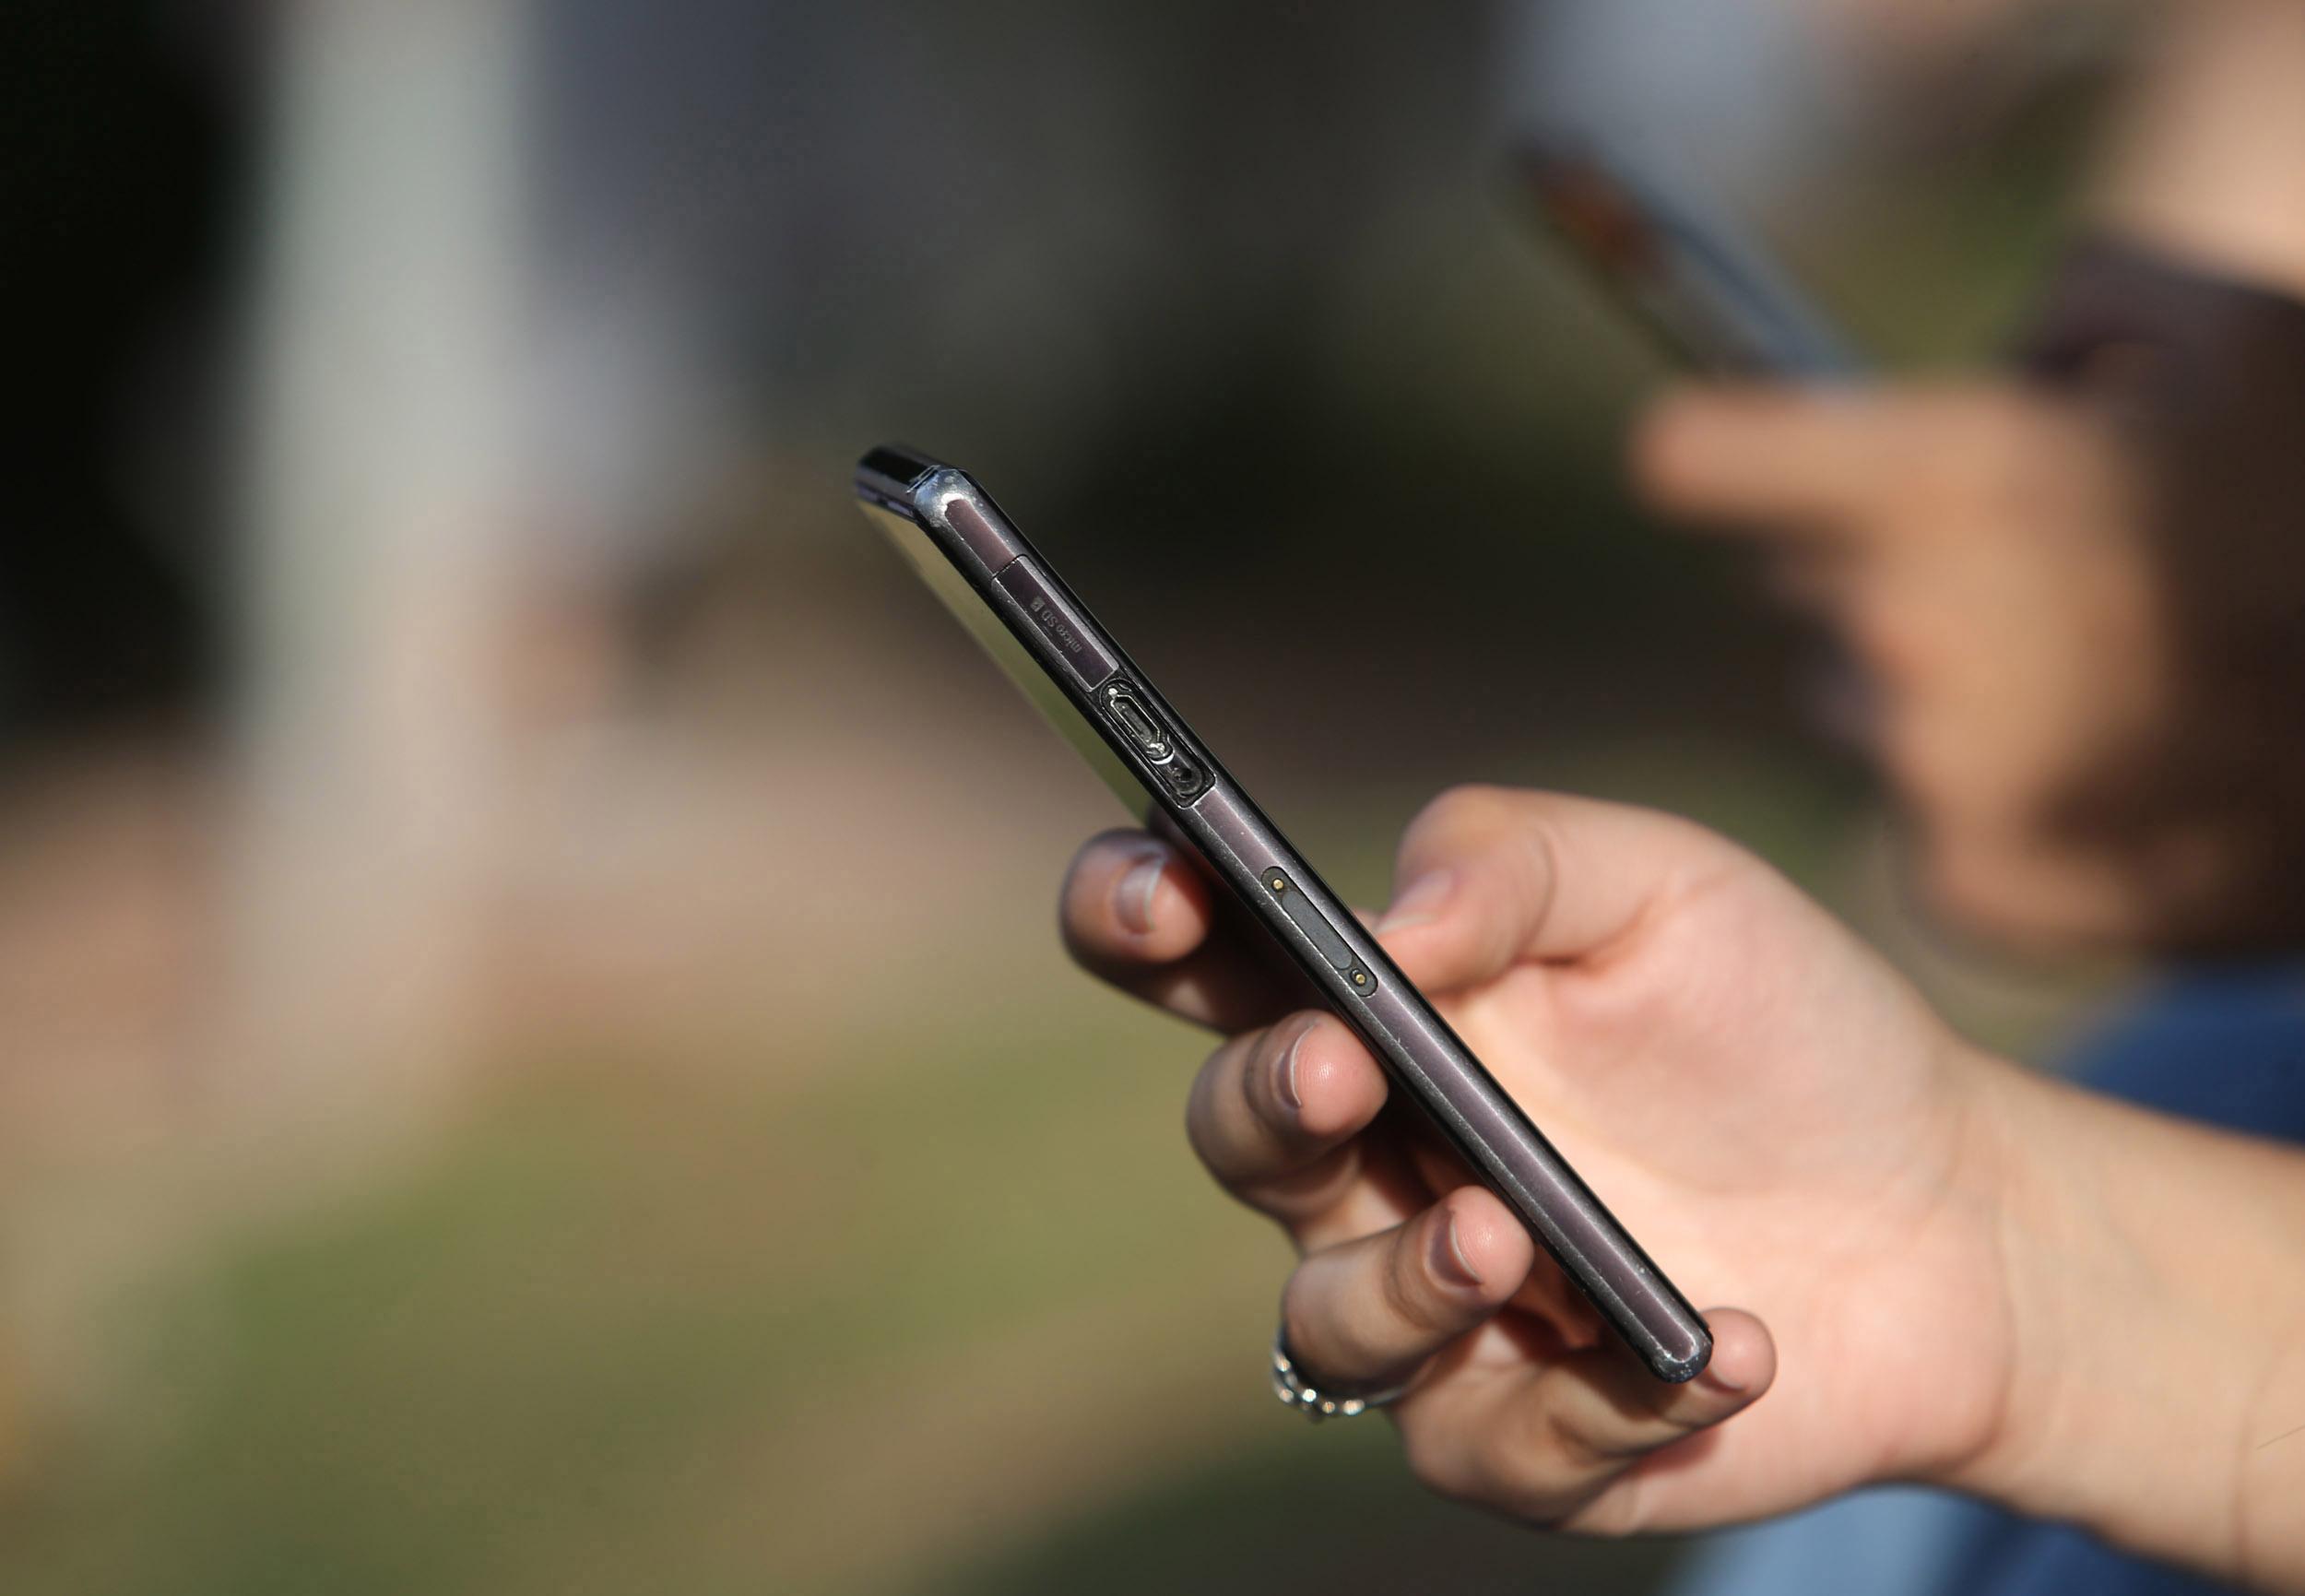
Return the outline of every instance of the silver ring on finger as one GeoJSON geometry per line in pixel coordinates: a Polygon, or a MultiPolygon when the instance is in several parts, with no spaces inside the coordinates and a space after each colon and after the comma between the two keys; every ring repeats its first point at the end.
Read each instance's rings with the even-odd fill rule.
{"type": "Polygon", "coordinates": [[[1290,1350],[1284,1323],[1276,1332],[1271,1352],[1271,1380],[1273,1391],[1282,1402],[1316,1423],[1326,1418],[1353,1418],[1399,1401],[1414,1382],[1413,1377],[1392,1386],[1376,1389],[1343,1386],[1314,1376],[1290,1350]]]}

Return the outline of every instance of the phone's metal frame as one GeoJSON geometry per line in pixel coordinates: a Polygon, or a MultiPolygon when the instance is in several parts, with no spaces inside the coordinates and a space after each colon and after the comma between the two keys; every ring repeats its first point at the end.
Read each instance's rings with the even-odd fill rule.
{"type": "Polygon", "coordinates": [[[1471,1168],[1506,1200],[1658,1379],[1684,1382],[1703,1369],[1712,1347],[1706,1323],[1303,858],[1292,847],[1049,565],[967,474],[904,448],[881,447],[863,456],[855,480],[858,497],[938,594],[1135,812],[1188,841],[1381,1060],[1398,1087],[1437,1125],[1471,1168]]]}

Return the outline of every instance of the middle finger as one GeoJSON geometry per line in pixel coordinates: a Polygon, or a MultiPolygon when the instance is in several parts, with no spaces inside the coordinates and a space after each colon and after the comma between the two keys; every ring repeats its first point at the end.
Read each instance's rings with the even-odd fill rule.
{"type": "Polygon", "coordinates": [[[1188,1137],[1211,1173],[1238,1199],[1289,1225],[1302,1245],[1315,1246],[1396,1223],[1413,1195],[1386,1191],[1376,1165],[1386,1156],[1365,1133],[1386,1102],[1387,1085],[1382,1071],[1361,1041],[1330,1014],[1306,1011],[1233,1039],[1212,1055],[1195,1080],[1187,1109],[1188,1137]]]}

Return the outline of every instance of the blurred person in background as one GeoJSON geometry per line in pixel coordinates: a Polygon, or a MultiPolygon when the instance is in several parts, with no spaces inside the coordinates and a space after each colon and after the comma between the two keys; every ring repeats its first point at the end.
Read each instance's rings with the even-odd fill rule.
{"type": "MultiPolygon", "coordinates": [[[[2305,747],[2294,734],[2305,677],[2305,521],[2296,441],[2305,435],[2305,7],[2244,2],[2173,7],[2090,205],[2090,231],[2070,250],[2009,374],[1827,396],[1759,388],[1673,395],[1649,416],[1635,445],[1636,476],[1666,513],[1755,534],[1770,546],[1788,591],[1833,627],[1872,686],[1874,751],[1909,819],[1925,895],[1955,925],[2040,952],[2105,947],[2168,961],[2169,973],[2066,1061],[2067,1072],[2095,1088],[2171,1115],[2289,1141],[2305,1140],[2305,747]]],[[[2205,1581],[2121,1555],[2095,1538],[1956,1496],[1892,1488],[1720,1539],[1683,1575],[1683,1591],[1708,1596],[1848,1588],[1898,1591],[2186,1591],[2205,1581]]]]}
{"type": "Polygon", "coordinates": [[[2287,733],[2305,662],[2305,560],[2291,448],[2305,424],[2305,105],[2290,89],[2305,66],[2305,8],[2244,2],[2174,8],[2090,203],[2087,232],[2068,252],[2009,372],[1827,395],[1756,386],[1669,395],[1636,438],[1635,476],[1654,505],[1680,518],[1742,527],[1772,544],[1789,592],[1823,613],[1867,674],[1878,716],[1874,749],[1911,814],[1933,906],[2000,940],[2051,949],[2095,944],[2189,954],[2293,947],[2305,933],[2305,757],[2287,733]]]}
{"type": "MultiPolygon", "coordinates": [[[[2172,960],[2171,974],[2078,1053],[2070,1071],[2098,1091],[2192,1120],[2287,1141],[2305,1140],[2305,985],[2294,959],[2305,931],[2305,750],[2293,734],[2305,664],[2305,535],[2294,442],[2305,433],[2305,7],[2240,1],[2169,9],[2094,191],[2087,233],[2070,250],[2007,373],[1826,395],[1756,386],[1673,394],[1647,418],[1633,450],[1637,484],[1666,514],[1766,538],[1788,596],[1826,617],[1867,680],[1871,748],[1907,812],[1926,897],[1951,923],[2038,954],[2108,948],[2172,960]]],[[[2043,1501],[1909,1463],[1838,1480],[1926,1477],[2000,1502],[1906,1487],[1868,1493],[1716,1543],[1682,1578],[1702,1596],[1857,1589],[1885,1591],[2187,1590],[2205,1580],[2108,1546],[2176,1555],[2127,1520],[2078,1514],[2086,1530],[2022,1519],[2043,1501]]],[[[1416,1213],[1400,1191],[1444,1192],[1455,1181],[1388,1150],[1359,1151],[1286,1093],[1265,1129],[1219,1125],[1233,1075],[1283,1057],[1301,1074],[1312,1033],[1296,1023],[1234,1043],[1212,1061],[1194,1096],[1195,1145],[1236,1191],[1286,1221],[1315,1254],[1298,1277],[1304,1294],[1351,1304],[1355,1280],[1381,1275],[1367,1229],[1416,1213]],[[1379,1200],[1353,1212],[1352,1181],[1380,1163],[1379,1200]]],[[[1078,864],[1066,895],[1072,944],[1093,970],[1227,1030],[1249,1013],[1185,929],[1155,915],[1166,858],[1100,842],[1078,864]],[[1111,886],[1119,924],[1097,906],[1111,886]],[[1143,962],[1186,957],[1148,977],[1143,962]]],[[[1906,8],[1849,6],[1841,21],[1874,37],[1910,87],[1970,68],[1979,28],[2010,6],[1917,25],[1906,8]]],[[[1632,1429],[1577,1428],[1575,1398],[1557,1397],[1553,1422],[1613,1462],[1743,1404],[1718,1389],[1641,1440],[1632,1429]]],[[[1487,798],[1430,811],[1405,843],[1395,930],[1440,937],[1410,874],[1487,798]]],[[[1661,1478],[1637,1510],[1525,1486],[1519,1510],[1605,1529],[1675,1498],[1661,1478]]],[[[1477,979],[1443,961],[1472,1011],[1500,1026],[1503,927],[1477,979]]],[[[1453,1469],[1411,1426],[1411,1459],[1446,1488],[1453,1469]]],[[[1575,1027],[1549,1007],[1524,1018],[1544,1036],[1574,1043],[1575,1027]]],[[[1602,1088],[1543,1076],[1544,1110],[1602,1088]]],[[[1484,1360],[1476,1342],[1444,1356],[1437,1387],[1484,1360]]],[[[1676,1525],[1769,1510],[1713,1498],[1676,1525]]],[[[1692,1445],[1657,1473],[1703,1475],[1712,1451],[1692,1445]]],[[[1526,1264],[1505,1258],[1479,1277],[1507,1295],[1526,1264]]],[[[1387,1278],[1450,1281],[1448,1268],[1400,1265],[1387,1278]]],[[[1513,928],[1549,918],[1546,881],[1513,928]]],[[[1537,1289],[1551,1330],[1578,1314],[1537,1289]]],[[[2185,1370],[2173,1364],[2142,1377],[2175,1388],[2185,1370]]]]}

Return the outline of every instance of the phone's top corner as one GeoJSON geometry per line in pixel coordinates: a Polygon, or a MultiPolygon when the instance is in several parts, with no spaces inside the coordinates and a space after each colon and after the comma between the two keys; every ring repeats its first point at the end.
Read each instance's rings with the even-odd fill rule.
{"type": "Polygon", "coordinates": [[[853,482],[857,496],[912,516],[919,513],[918,490],[930,479],[949,472],[951,468],[921,452],[905,445],[890,443],[872,447],[858,459],[853,482]]]}
{"type": "Polygon", "coordinates": [[[985,493],[965,472],[911,448],[884,444],[869,452],[859,460],[855,479],[857,497],[928,528],[950,535],[991,574],[1024,551],[1021,541],[985,493]]]}

